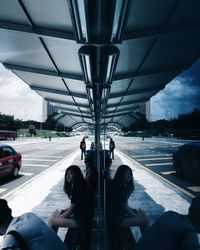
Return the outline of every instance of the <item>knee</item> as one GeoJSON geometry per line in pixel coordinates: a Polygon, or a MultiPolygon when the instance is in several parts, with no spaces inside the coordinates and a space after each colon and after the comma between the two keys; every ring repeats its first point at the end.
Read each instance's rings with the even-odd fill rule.
{"type": "Polygon", "coordinates": [[[55,225],[54,226],[54,222],[53,218],[50,218],[48,221],[48,223],[49,227],[53,228],[55,225]]]}

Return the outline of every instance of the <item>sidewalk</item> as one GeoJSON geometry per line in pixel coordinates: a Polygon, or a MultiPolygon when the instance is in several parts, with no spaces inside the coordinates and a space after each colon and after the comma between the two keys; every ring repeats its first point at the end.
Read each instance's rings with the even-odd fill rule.
{"type": "MultiPolygon", "coordinates": [[[[69,165],[74,164],[78,165],[83,171],[85,168],[84,160],[80,160],[80,150],[77,150],[62,160],[39,175],[39,177],[34,178],[34,188],[32,184],[33,180],[30,181],[22,185],[1,198],[7,199],[10,206],[13,210],[13,215],[16,216],[26,212],[32,211],[42,218],[46,222],[53,211],[67,207],[69,204],[69,200],[63,190],[63,181],[65,170],[69,165]]],[[[113,176],[118,166],[122,164],[129,165],[133,170],[133,174],[135,182],[135,191],[131,196],[129,200],[130,206],[144,210],[152,223],[157,218],[166,210],[173,210],[187,215],[188,208],[190,203],[190,199],[168,184],[158,180],[155,176],[141,168],[138,163],[116,150],[115,151],[115,159],[112,164],[111,169],[111,175],[113,176]]],[[[62,240],[66,232],[66,229],[60,229],[58,233],[62,240]]],[[[139,236],[138,231],[134,229],[133,232],[137,240],[139,236]]]]}

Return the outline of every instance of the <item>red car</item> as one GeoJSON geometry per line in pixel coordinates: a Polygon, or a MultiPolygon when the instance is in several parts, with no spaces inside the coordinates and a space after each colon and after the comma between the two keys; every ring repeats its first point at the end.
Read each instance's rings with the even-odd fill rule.
{"type": "Polygon", "coordinates": [[[16,152],[12,147],[8,145],[0,144],[0,178],[6,176],[10,175],[14,177],[17,177],[20,169],[21,167],[22,159],[21,154],[16,152]]]}

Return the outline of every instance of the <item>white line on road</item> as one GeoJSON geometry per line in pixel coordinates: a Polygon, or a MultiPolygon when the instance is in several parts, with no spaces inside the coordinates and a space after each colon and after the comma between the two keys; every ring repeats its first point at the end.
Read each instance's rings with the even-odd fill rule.
{"type": "Polygon", "coordinates": [[[30,176],[34,174],[35,173],[22,172],[20,170],[20,174],[26,176],[30,176]]]}
{"type": "Polygon", "coordinates": [[[48,161],[55,162],[58,160],[44,159],[33,159],[29,158],[25,159],[23,157],[23,161],[30,161],[28,160],[35,161],[48,161]]]}
{"type": "Polygon", "coordinates": [[[4,188],[0,188],[0,193],[1,193],[7,190],[7,189],[4,188]]]}
{"type": "Polygon", "coordinates": [[[158,166],[169,165],[173,165],[173,163],[155,163],[151,164],[146,164],[144,165],[149,167],[150,166],[158,166]]]}
{"type": "Polygon", "coordinates": [[[145,157],[158,156],[168,156],[169,157],[173,155],[171,154],[152,154],[144,155],[146,154],[142,155],[133,155],[130,157],[145,157]]]}
{"type": "Polygon", "coordinates": [[[165,159],[169,160],[171,158],[167,157],[163,157],[161,158],[148,158],[136,159],[139,161],[146,161],[149,160],[147,161],[151,160],[149,161],[154,160],[167,160],[165,159]]]}
{"type": "Polygon", "coordinates": [[[166,175],[175,174],[177,172],[175,171],[163,171],[165,172],[161,172],[161,174],[166,175]]]}
{"type": "Polygon", "coordinates": [[[200,192],[200,186],[194,186],[192,187],[188,187],[188,189],[192,190],[194,192],[200,192]]]}
{"type": "Polygon", "coordinates": [[[41,155],[34,155],[36,154],[26,155],[22,154],[23,157],[33,157],[46,158],[56,158],[61,159],[64,157],[62,156],[55,156],[41,155]]]}
{"type": "Polygon", "coordinates": [[[50,166],[47,164],[22,164],[22,167],[31,167],[29,166],[38,167],[46,167],[50,166]]]}

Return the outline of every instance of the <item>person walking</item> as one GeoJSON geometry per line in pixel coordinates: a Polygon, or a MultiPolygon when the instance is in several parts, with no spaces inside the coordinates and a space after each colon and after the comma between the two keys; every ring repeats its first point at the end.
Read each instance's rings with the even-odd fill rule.
{"type": "Polygon", "coordinates": [[[21,215],[17,217],[13,217],[11,208],[8,205],[6,199],[0,199],[0,235],[2,236],[4,235],[3,239],[0,244],[0,249],[3,250],[9,249],[24,250],[37,250],[41,249],[46,250],[56,250],[54,249],[63,250],[68,250],[64,244],[54,231],[46,224],[43,220],[33,213],[26,213],[21,215]]]}
{"type": "Polygon", "coordinates": [[[197,233],[200,233],[200,196],[198,196],[193,199],[191,204],[189,208],[189,214],[185,215],[180,214],[174,211],[168,211],[163,213],[160,217],[145,233],[140,239],[137,244],[134,250],[147,250],[151,249],[156,250],[200,250],[200,245],[197,233]]]}
{"type": "Polygon", "coordinates": [[[112,158],[113,161],[114,159],[114,155],[115,143],[111,137],[110,139],[109,146],[110,154],[112,158]]]}
{"type": "Polygon", "coordinates": [[[83,160],[83,155],[85,160],[86,155],[86,143],[84,137],[80,143],[81,155],[81,160],[83,160]]]}

